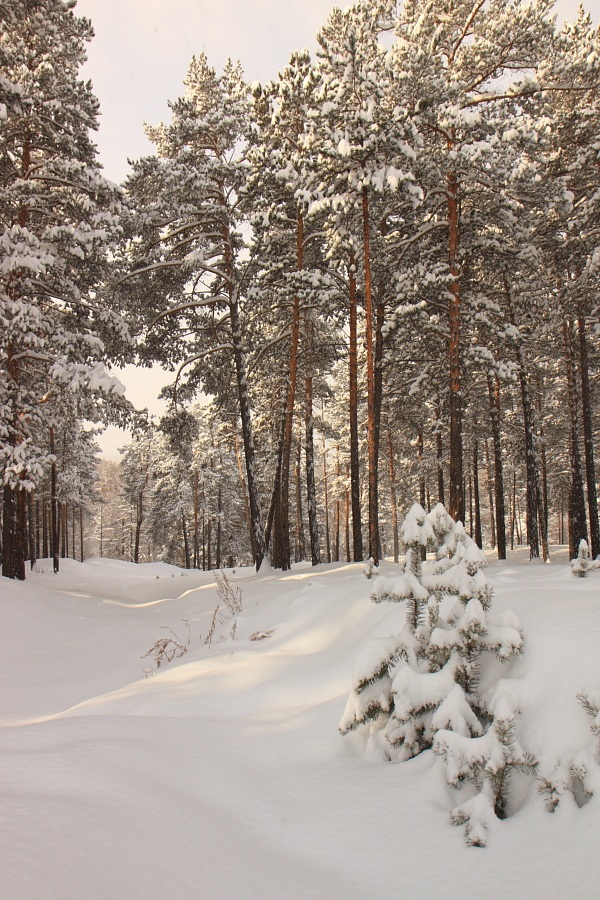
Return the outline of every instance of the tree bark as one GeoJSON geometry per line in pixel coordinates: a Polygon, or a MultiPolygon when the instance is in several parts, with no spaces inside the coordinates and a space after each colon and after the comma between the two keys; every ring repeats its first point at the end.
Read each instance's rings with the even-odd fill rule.
{"type": "Polygon", "coordinates": [[[581,310],[578,316],[579,353],[581,388],[582,414],[587,490],[588,509],[590,525],[590,534],[591,554],[594,559],[600,554],[600,530],[595,470],[592,416],[592,409],[587,342],[585,323],[585,318],[581,310]]]}
{"type": "Polygon", "coordinates": [[[314,440],[313,397],[313,345],[312,322],[310,318],[310,311],[306,310],[305,318],[306,373],[305,378],[305,446],[306,476],[309,535],[311,550],[311,560],[313,566],[320,564],[321,560],[317,518],[315,471],[314,440]]]}
{"type": "Polygon", "coordinates": [[[368,554],[377,566],[379,560],[377,461],[375,376],[373,335],[374,323],[374,315],[372,289],[370,242],[369,203],[368,190],[365,185],[362,190],[363,248],[363,259],[365,286],[365,332],[367,388],[367,458],[368,480],[368,554]]]}
{"type": "Polygon", "coordinates": [[[569,555],[571,559],[577,557],[580,540],[588,540],[582,467],[579,440],[579,407],[576,384],[573,354],[572,325],[570,321],[565,321],[563,325],[569,405],[570,422],[571,487],[569,501],[569,555]]]}
{"type": "Polygon", "coordinates": [[[473,491],[474,513],[474,538],[477,545],[480,549],[483,547],[480,499],[479,480],[478,449],[478,441],[474,439],[473,448],[473,491]]]}
{"type": "Polygon", "coordinates": [[[399,563],[399,535],[397,509],[397,502],[395,476],[394,455],[394,449],[390,423],[388,418],[387,428],[388,442],[389,466],[390,490],[391,495],[392,515],[393,547],[393,553],[394,563],[399,563]]]}
{"type": "MultiPolygon", "coordinates": [[[[449,328],[449,403],[450,425],[449,504],[448,510],[453,519],[464,521],[463,463],[462,422],[463,407],[461,388],[461,356],[460,337],[461,299],[459,257],[459,188],[457,174],[450,171],[447,176],[447,201],[449,229],[448,234],[448,251],[450,275],[449,328]]],[[[449,141],[447,149],[452,150],[453,141],[449,141]]]]}
{"type": "Polygon", "coordinates": [[[360,486],[358,424],[358,388],[357,321],[356,260],[351,256],[350,267],[349,294],[350,305],[349,314],[349,416],[350,438],[350,471],[352,518],[353,556],[354,561],[363,561],[362,527],[360,495],[360,486]]]}

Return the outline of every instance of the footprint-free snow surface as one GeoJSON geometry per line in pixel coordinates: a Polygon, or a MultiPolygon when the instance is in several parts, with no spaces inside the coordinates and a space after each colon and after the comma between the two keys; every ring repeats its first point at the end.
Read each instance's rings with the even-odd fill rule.
{"type": "MultiPolygon", "coordinates": [[[[139,565],[96,558],[82,564],[64,560],[56,577],[45,562],[21,584],[0,578],[0,897],[10,900],[116,900],[247,898],[292,900],[374,898],[597,898],[600,880],[600,792],[580,808],[568,791],[550,815],[532,780],[519,782],[515,815],[491,827],[486,849],[466,847],[461,829],[448,823],[457,796],[445,783],[443,763],[429,751],[403,764],[370,761],[363,754],[365,738],[358,732],[342,739],[337,729],[351,685],[353,660],[369,638],[399,633],[405,616],[402,605],[372,604],[362,565],[296,566],[290,573],[227,571],[232,587],[242,589],[243,612],[232,618],[224,607],[217,616],[211,643],[206,643],[218,598],[213,575],[160,564],[139,565]],[[156,670],[152,657],[141,658],[153,643],[174,633],[185,644],[187,631],[190,626],[190,650],[156,670]]],[[[559,762],[565,767],[584,751],[594,767],[598,740],[576,695],[584,688],[600,689],[600,572],[578,580],[571,575],[563,552],[554,553],[551,565],[531,564],[520,550],[504,562],[491,561],[487,574],[495,589],[494,610],[513,609],[525,631],[525,653],[505,669],[506,689],[520,709],[519,742],[537,757],[545,774],[559,762]]]]}

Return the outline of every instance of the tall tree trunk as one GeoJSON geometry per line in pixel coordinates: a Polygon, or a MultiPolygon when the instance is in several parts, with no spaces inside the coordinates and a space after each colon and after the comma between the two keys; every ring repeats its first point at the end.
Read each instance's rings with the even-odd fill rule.
{"type": "MultiPolygon", "coordinates": [[[[487,379],[491,428],[492,432],[494,463],[494,485],[496,524],[496,542],[498,559],[506,560],[506,531],[504,485],[501,437],[500,430],[500,385],[498,377],[494,379],[488,374],[487,379]]],[[[511,550],[513,547],[514,517],[511,521],[511,550]]]]}
{"type": "Polygon", "coordinates": [[[307,500],[312,566],[318,565],[321,561],[317,516],[315,470],[314,437],[313,402],[313,327],[309,309],[307,310],[304,317],[305,327],[306,364],[305,389],[305,449],[307,500]]]}
{"type": "Polygon", "coordinates": [[[329,491],[328,486],[327,455],[325,436],[323,434],[323,474],[324,496],[325,530],[326,556],[327,564],[332,562],[331,554],[330,530],[329,521],[329,491]]]}
{"type": "Polygon", "coordinates": [[[351,256],[350,265],[349,296],[350,305],[349,314],[349,417],[350,439],[350,484],[352,516],[353,556],[354,561],[363,561],[362,528],[360,494],[359,450],[358,427],[358,384],[357,339],[357,300],[356,277],[356,259],[351,256]]]}
{"type": "Polygon", "coordinates": [[[476,543],[479,548],[483,548],[482,533],[481,513],[480,502],[479,477],[478,452],[478,441],[474,439],[473,448],[473,490],[474,512],[474,538],[476,543]]]}
{"type": "Polygon", "coordinates": [[[372,290],[370,243],[369,203],[368,190],[365,185],[362,190],[363,248],[363,259],[365,286],[365,325],[367,392],[367,441],[368,497],[369,501],[368,516],[369,543],[368,552],[376,565],[379,561],[377,461],[376,414],[376,398],[373,336],[374,322],[374,312],[372,290]]]}
{"type": "Polygon", "coordinates": [[[587,342],[585,323],[585,317],[580,309],[578,319],[579,351],[584,448],[586,468],[587,494],[590,529],[591,554],[594,559],[600,554],[600,530],[595,470],[592,418],[592,409],[587,342]]]}
{"type": "MultiPolygon", "coordinates": [[[[519,337],[515,346],[521,392],[524,426],[526,473],[526,494],[527,506],[526,510],[527,538],[530,549],[530,559],[540,558],[539,514],[541,501],[538,474],[533,408],[531,400],[525,359],[521,342],[519,337]]],[[[512,290],[505,275],[504,278],[505,293],[511,326],[518,331],[513,303],[512,290]]]]}
{"type": "MultiPolygon", "coordinates": [[[[53,561],[53,569],[54,573],[59,573],[59,514],[57,494],[57,473],[55,447],[55,439],[54,426],[50,427],[50,453],[53,457],[51,465],[51,550],[53,561]]],[[[101,556],[102,554],[102,533],[101,535],[101,556]]],[[[101,520],[101,532],[102,530],[102,518],[101,520]]]]}
{"type": "Polygon", "coordinates": [[[221,570],[221,553],[222,531],[222,487],[219,483],[217,502],[217,525],[216,548],[216,568],[221,570]]]}
{"type": "MultiPolygon", "coordinates": [[[[271,560],[274,567],[287,571],[291,564],[289,509],[289,488],[291,453],[293,434],[293,421],[297,384],[299,339],[300,331],[300,297],[296,295],[293,301],[288,372],[286,394],[284,402],[281,433],[278,449],[276,473],[271,505],[265,532],[265,546],[268,550],[271,533],[272,523],[276,522],[277,534],[273,541],[272,555],[271,560]]],[[[298,210],[297,217],[296,242],[296,265],[298,273],[303,270],[304,231],[304,221],[302,213],[298,210]]]]}
{"type": "Polygon", "coordinates": [[[426,503],[426,487],[424,473],[424,443],[423,430],[420,426],[417,436],[417,451],[418,471],[419,493],[419,503],[424,510],[426,503]]]}
{"type": "Polygon", "coordinates": [[[538,412],[540,479],[539,525],[542,548],[542,557],[545,562],[549,562],[548,525],[549,518],[548,497],[548,486],[546,452],[545,437],[543,425],[542,380],[539,375],[537,380],[538,394],[538,412]]]}
{"type": "Polygon", "coordinates": [[[297,548],[296,557],[296,561],[303,561],[306,557],[306,546],[304,530],[302,495],[301,470],[301,453],[302,449],[300,436],[298,436],[295,474],[296,496],[296,544],[297,548]]]}
{"type": "MultiPolygon", "coordinates": [[[[234,441],[237,465],[241,489],[244,505],[244,509],[246,521],[250,543],[252,550],[253,559],[256,559],[255,537],[248,497],[248,493],[243,470],[243,466],[239,444],[238,434],[234,434],[234,441]]],[[[204,513],[203,516],[203,534],[202,538],[203,550],[203,561],[202,566],[204,572],[206,569],[205,562],[204,539],[204,513]]]]}
{"type": "Polygon", "coordinates": [[[435,405],[436,431],[436,452],[437,474],[438,501],[445,506],[444,474],[443,465],[443,449],[441,427],[441,407],[439,401],[435,405]]]}
{"type": "Polygon", "coordinates": [[[496,525],[493,481],[489,449],[487,438],[484,442],[486,461],[488,499],[490,515],[490,530],[491,546],[497,549],[496,525]]]}
{"type": "Polygon", "coordinates": [[[336,562],[340,560],[340,539],[341,517],[340,484],[341,474],[339,444],[336,448],[336,495],[335,506],[334,529],[334,548],[333,557],[336,562]]]}
{"type": "Polygon", "coordinates": [[[397,509],[397,501],[395,475],[394,456],[394,449],[390,423],[388,418],[387,426],[389,465],[390,491],[391,495],[392,515],[393,547],[394,564],[399,562],[399,535],[397,509]]]}
{"type": "MultiPolygon", "coordinates": [[[[457,174],[451,171],[447,174],[448,241],[448,251],[450,275],[449,328],[449,389],[450,441],[449,490],[449,514],[456,520],[464,521],[463,465],[462,421],[463,409],[461,387],[461,349],[460,345],[461,299],[459,257],[459,188],[457,174]]],[[[452,140],[447,143],[449,151],[454,145],[452,140]]]]}
{"type": "Polygon", "coordinates": [[[569,401],[570,425],[571,486],[569,502],[569,553],[571,560],[577,556],[580,540],[588,540],[582,467],[579,440],[579,408],[573,354],[572,325],[570,321],[564,321],[563,330],[565,348],[567,380],[569,401]]]}

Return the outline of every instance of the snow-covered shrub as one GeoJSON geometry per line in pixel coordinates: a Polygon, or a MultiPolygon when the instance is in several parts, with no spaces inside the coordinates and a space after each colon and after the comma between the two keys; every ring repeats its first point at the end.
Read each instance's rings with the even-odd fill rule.
{"type": "Polygon", "coordinates": [[[365,566],[363,571],[367,579],[371,579],[373,577],[378,575],[379,571],[378,567],[375,565],[373,557],[370,557],[365,566]]]}
{"type": "Polygon", "coordinates": [[[591,558],[588,544],[583,538],[579,545],[578,556],[571,561],[571,568],[573,576],[585,578],[590,571],[598,570],[600,567],[600,560],[593,561],[591,558]]]}
{"type": "Polygon", "coordinates": [[[488,561],[460,523],[455,523],[440,503],[429,514],[417,503],[408,512],[400,532],[406,551],[403,573],[393,578],[380,576],[370,598],[375,602],[405,602],[406,608],[405,624],[399,635],[369,641],[355,662],[352,687],[340,725],[342,735],[371,722],[367,747],[370,754],[400,762],[430,748],[445,761],[447,781],[452,787],[472,783],[471,796],[451,813],[452,822],[466,824],[467,843],[482,846],[490,817],[505,818],[508,812],[508,787],[512,771],[532,772],[537,762],[517,744],[515,732],[516,712],[487,676],[485,691],[479,690],[483,671],[492,657],[504,663],[520,653],[524,644],[518,620],[510,611],[495,616],[491,611],[493,591],[483,571],[488,561]],[[428,550],[436,554],[434,559],[425,559],[428,550]]]}

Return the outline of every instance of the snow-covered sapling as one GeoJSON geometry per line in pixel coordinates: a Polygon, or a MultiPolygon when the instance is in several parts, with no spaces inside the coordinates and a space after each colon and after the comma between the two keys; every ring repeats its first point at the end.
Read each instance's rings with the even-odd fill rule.
{"type": "Polygon", "coordinates": [[[515,734],[516,711],[494,691],[492,669],[486,676],[486,691],[480,689],[483,671],[492,657],[504,662],[520,653],[524,642],[517,618],[510,611],[495,616],[490,610],[493,592],[484,572],[486,557],[460,524],[454,522],[440,503],[428,515],[418,503],[409,510],[400,532],[406,551],[403,573],[393,578],[379,577],[371,598],[375,602],[406,602],[405,624],[399,635],[369,641],[355,662],[352,689],[339,727],[342,735],[370,721],[369,752],[401,762],[431,747],[445,761],[448,783],[455,787],[468,781],[474,785],[471,799],[452,812],[452,822],[467,824],[467,841],[472,844],[483,845],[489,817],[508,815],[508,786],[512,770],[532,772],[537,762],[518,745],[515,734]],[[435,552],[435,559],[424,559],[428,550],[435,552]]]}
{"type": "Polygon", "coordinates": [[[571,561],[571,569],[574,576],[583,578],[587,577],[589,572],[600,568],[600,560],[592,560],[588,544],[583,538],[580,542],[577,557],[571,561]]]}

